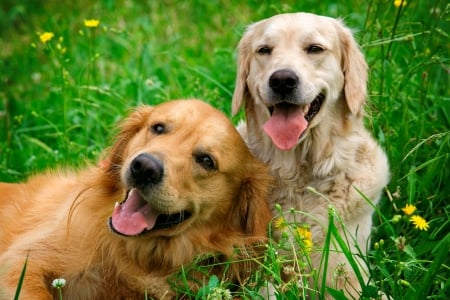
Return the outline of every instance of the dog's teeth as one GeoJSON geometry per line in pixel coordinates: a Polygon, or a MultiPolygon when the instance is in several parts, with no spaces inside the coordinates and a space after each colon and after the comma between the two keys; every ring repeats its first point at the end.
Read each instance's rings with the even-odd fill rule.
{"type": "Polygon", "coordinates": [[[303,107],[303,110],[304,114],[307,114],[309,110],[310,106],[310,104],[306,105],[303,107]]]}
{"type": "Polygon", "coordinates": [[[115,207],[119,206],[121,204],[119,202],[115,202],[115,207]]]}

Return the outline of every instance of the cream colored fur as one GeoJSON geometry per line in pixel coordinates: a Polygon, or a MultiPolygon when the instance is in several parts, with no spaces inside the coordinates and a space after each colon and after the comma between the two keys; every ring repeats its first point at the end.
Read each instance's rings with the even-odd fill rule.
{"type": "MultiPolygon", "coordinates": [[[[269,201],[275,214],[275,204],[280,204],[285,211],[294,208],[305,213],[297,216],[298,221],[310,223],[315,249],[311,255],[314,268],[319,269],[322,253],[320,249],[323,244],[328,223],[329,206],[333,207],[345,226],[340,233],[351,237],[349,241],[351,249],[357,258],[358,248],[365,254],[371,229],[373,208],[378,202],[383,188],[388,182],[389,173],[386,155],[364,127],[363,120],[364,111],[363,107],[366,100],[367,64],[349,29],[340,20],[304,13],[278,15],[258,22],[249,26],[238,46],[239,56],[236,86],[233,98],[232,110],[235,114],[244,104],[247,122],[239,126],[239,130],[254,154],[269,166],[277,180],[269,201]],[[318,114],[313,119],[293,150],[280,151],[262,130],[263,124],[269,119],[270,113],[268,107],[272,105],[269,78],[276,70],[289,69],[299,77],[298,104],[309,104],[320,92],[326,96],[318,114]],[[305,50],[312,45],[318,45],[325,50],[312,54],[305,50]],[[261,47],[271,48],[270,54],[257,53],[261,47]],[[361,191],[373,204],[368,203],[357,190],[361,191]],[[317,193],[309,191],[308,187],[315,189],[317,193]]],[[[361,289],[355,274],[342,253],[330,253],[326,285],[344,290],[347,295],[357,297],[361,289]],[[342,276],[335,276],[337,271],[341,271],[342,276]]]]}

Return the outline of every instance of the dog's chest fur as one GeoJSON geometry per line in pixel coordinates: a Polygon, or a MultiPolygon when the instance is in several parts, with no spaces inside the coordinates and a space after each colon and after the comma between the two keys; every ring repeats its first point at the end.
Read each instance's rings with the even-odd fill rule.
{"type": "Polygon", "coordinates": [[[351,220],[354,216],[371,214],[372,208],[358,193],[357,188],[376,204],[379,198],[381,189],[387,183],[383,177],[387,178],[387,163],[384,153],[366,131],[363,129],[354,131],[350,135],[343,137],[328,135],[328,139],[320,138],[307,138],[299,144],[295,150],[286,152],[277,150],[265,136],[252,134],[245,136],[253,153],[261,160],[269,165],[275,182],[270,199],[274,214],[279,214],[275,207],[278,203],[286,214],[291,208],[304,213],[298,220],[302,222],[311,223],[311,215],[324,226],[328,221],[328,207],[334,207],[340,215],[343,220],[351,220]],[[377,161],[384,164],[376,165],[377,161]]]}

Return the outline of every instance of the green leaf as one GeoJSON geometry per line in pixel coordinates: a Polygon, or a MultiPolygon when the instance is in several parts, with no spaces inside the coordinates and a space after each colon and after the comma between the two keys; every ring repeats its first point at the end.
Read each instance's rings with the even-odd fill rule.
{"type": "Polygon", "coordinates": [[[415,260],[416,258],[416,254],[414,250],[411,246],[411,245],[407,244],[409,245],[405,245],[404,250],[405,253],[410,257],[415,260]]]}
{"type": "Polygon", "coordinates": [[[342,291],[327,287],[327,292],[336,300],[348,300],[348,299],[342,291]]]}

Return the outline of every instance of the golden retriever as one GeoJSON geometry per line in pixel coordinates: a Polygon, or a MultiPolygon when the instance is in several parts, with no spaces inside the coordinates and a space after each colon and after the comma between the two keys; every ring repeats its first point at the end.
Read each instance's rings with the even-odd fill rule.
{"type": "MultiPolygon", "coordinates": [[[[379,200],[383,187],[388,183],[389,171],[386,155],[363,126],[363,108],[367,94],[367,64],[349,29],[339,20],[307,13],[294,13],[277,15],[250,25],[238,44],[238,72],[231,110],[236,114],[243,103],[245,108],[246,126],[240,125],[239,130],[255,156],[269,165],[276,182],[271,195],[272,209],[278,203],[286,211],[292,208],[304,212],[296,221],[310,223],[314,246],[320,249],[323,245],[329,218],[329,205],[333,207],[344,225],[341,229],[341,235],[350,233],[349,245],[353,253],[365,252],[371,230],[373,207],[379,200]],[[372,205],[363,198],[371,199],[372,205]]],[[[361,290],[359,281],[345,256],[337,249],[331,249],[327,274],[327,285],[344,291],[348,295],[357,296],[361,290]]],[[[313,251],[311,257],[313,268],[320,269],[321,251],[313,251]]]]}
{"type": "Polygon", "coordinates": [[[219,111],[199,100],[179,100],[165,103],[154,107],[144,106],[137,108],[122,124],[116,141],[98,165],[76,172],[50,172],[32,177],[28,182],[19,184],[0,183],[0,293],[2,299],[12,299],[24,264],[28,260],[21,293],[22,299],[52,299],[58,294],[51,282],[56,278],[65,278],[66,284],[62,290],[63,299],[144,299],[144,294],[157,299],[178,297],[167,282],[168,276],[190,263],[197,255],[216,254],[224,260],[240,259],[241,263],[232,263],[225,276],[230,280],[242,280],[252,272],[251,265],[245,262],[245,255],[252,255],[257,248],[251,246],[265,239],[267,226],[271,218],[267,197],[271,178],[266,166],[253,157],[231,122],[219,111]]]}

